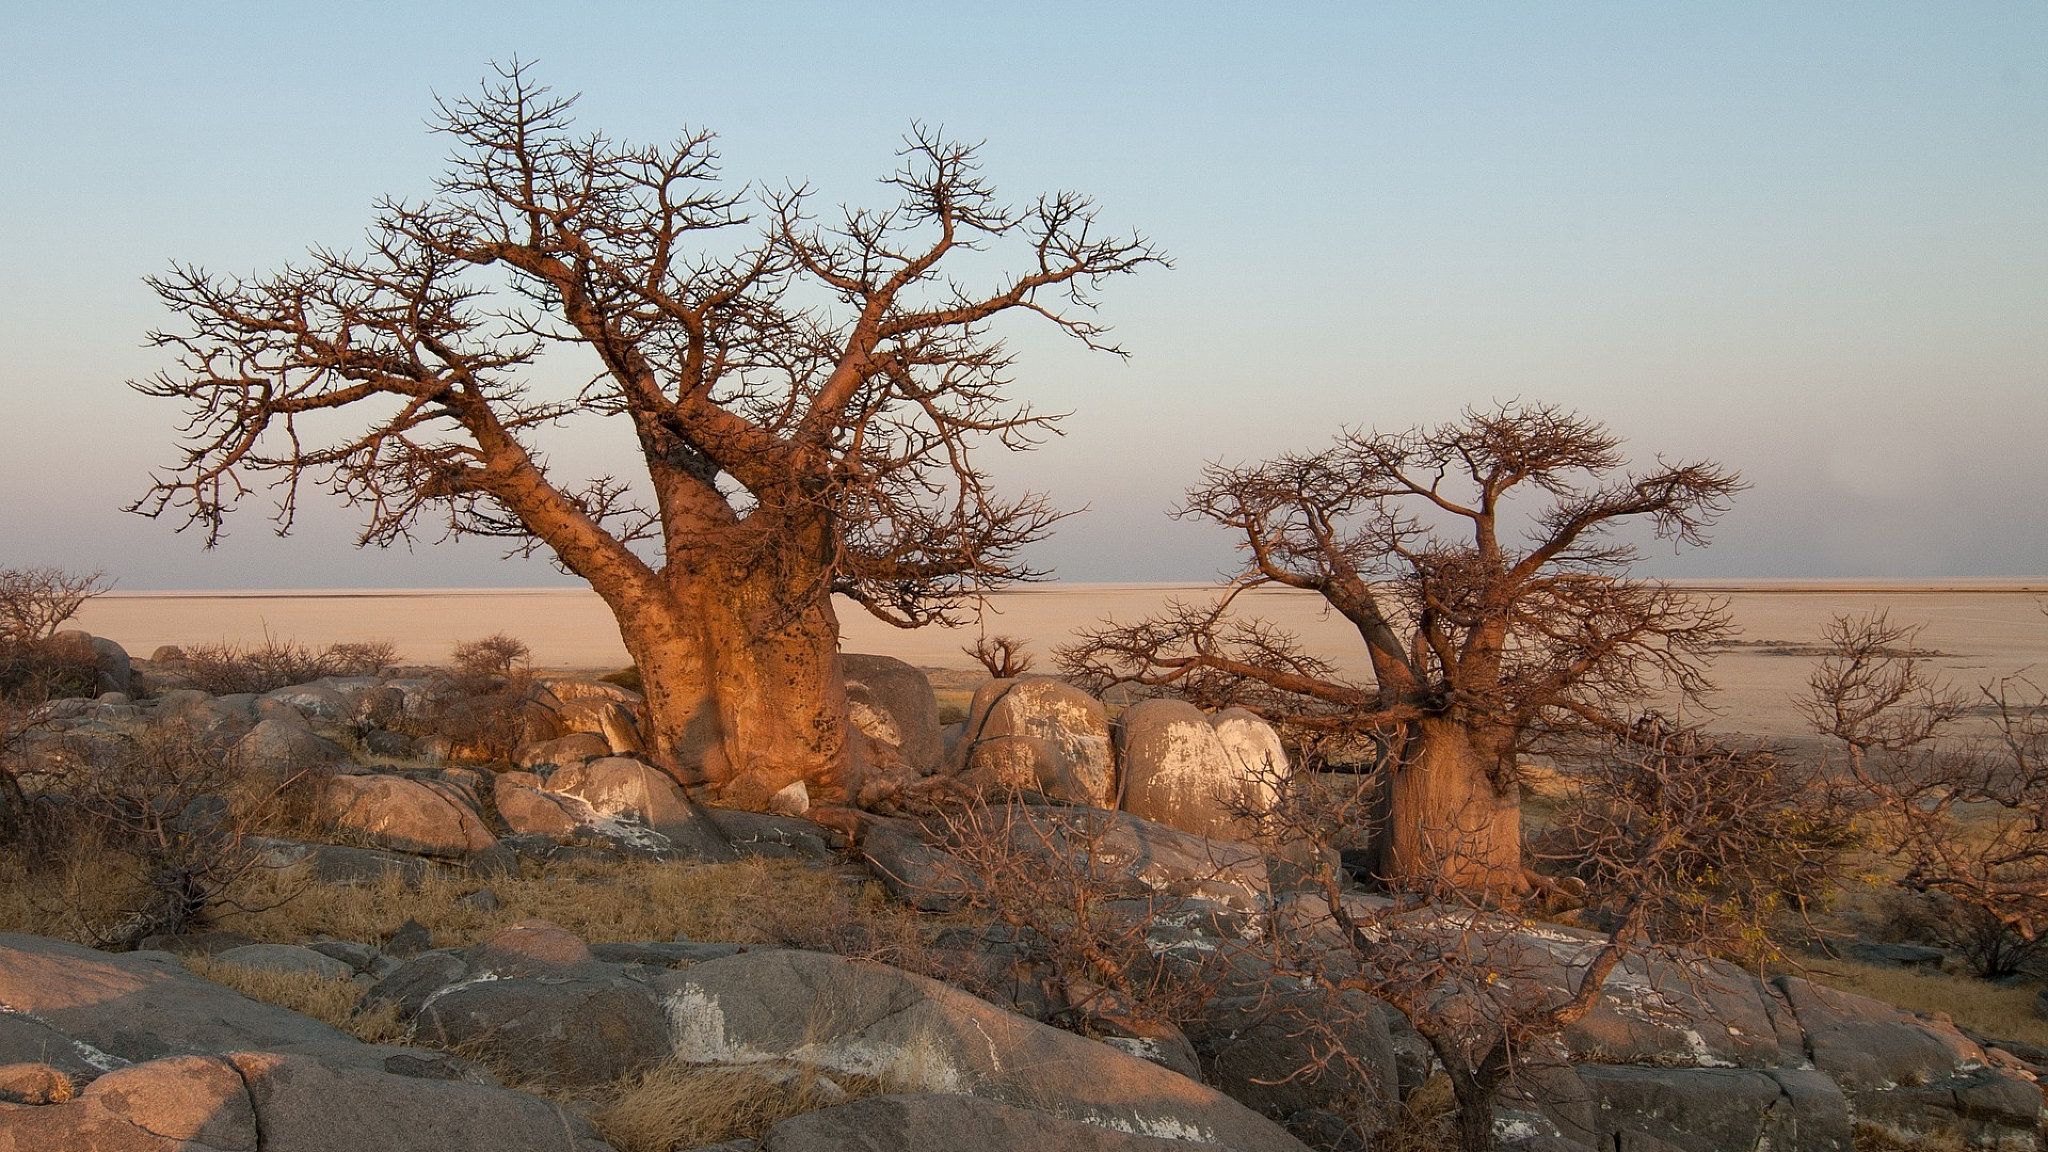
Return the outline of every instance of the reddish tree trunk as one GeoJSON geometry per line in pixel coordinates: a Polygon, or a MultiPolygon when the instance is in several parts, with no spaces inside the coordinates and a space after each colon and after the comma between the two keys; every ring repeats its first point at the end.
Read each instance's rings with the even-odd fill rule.
{"type": "Polygon", "coordinates": [[[824,580],[810,581],[808,595],[793,596],[786,574],[767,566],[699,569],[665,604],[619,615],[622,636],[642,675],[650,721],[649,748],[658,765],[714,802],[760,811],[776,793],[801,780],[812,802],[843,802],[845,789],[847,709],[837,650],[837,621],[824,580]]]}
{"type": "Polygon", "coordinates": [[[1503,789],[1495,783],[1501,753],[1464,723],[1450,717],[1429,717],[1415,723],[1390,775],[1376,865],[1377,873],[1392,884],[1441,882],[1465,891],[1510,894],[1527,890],[1522,866],[1519,789],[1510,780],[1503,789]]]}

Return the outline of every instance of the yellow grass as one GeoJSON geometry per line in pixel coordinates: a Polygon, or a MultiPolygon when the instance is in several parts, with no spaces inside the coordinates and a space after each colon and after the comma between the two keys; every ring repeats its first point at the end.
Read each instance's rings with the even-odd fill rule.
{"type": "Polygon", "coordinates": [[[323,977],[316,974],[268,971],[217,962],[201,955],[183,958],[187,969],[254,999],[278,1005],[323,1022],[368,1043],[397,1043],[405,1040],[405,1030],[399,1020],[396,1005],[387,1004],[358,1016],[352,1011],[363,989],[350,978],[323,977]]]}
{"type": "Polygon", "coordinates": [[[622,1152],[674,1152],[737,1139],[756,1139],[783,1119],[884,1092],[880,1080],[839,1074],[828,1076],[812,1067],[779,1063],[742,1066],[701,1066],[669,1061],[621,1084],[596,1110],[592,1118],[603,1137],[622,1152]]]}
{"type": "Polygon", "coordinates": [[[1948,1014],[1958,1026],[1972,1034],[2048,1047],[2048,1023],[2034,1010],[2038,985],[2004,986],[1965,975],[1921,972],[1900,967],[1831,960],[1799,973],[1816,982],[1898,1006],[1912,1012],[1948,1014]]]}

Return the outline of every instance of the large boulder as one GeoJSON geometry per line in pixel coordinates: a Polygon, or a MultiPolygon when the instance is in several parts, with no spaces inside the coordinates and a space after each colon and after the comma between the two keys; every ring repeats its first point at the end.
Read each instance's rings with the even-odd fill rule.
{"type": "Polygon", "coordinates": [[[414,1021],[415,1035],[438,1045],[479,1053],[516,1075],[520,1082],[570,1087],[603,1084],[644,1070],[667,1055],[668,1036],[663,1013],[648,985],[624,975],[618,966],[599,963],[581,940],[545,921],[525,921],[510,926],[469,952],[466,969],[458,979],[425,998],[414,1021]]]}
{"type": "Polygon", "coordinates": [[[132,662],[124,648],[116,642],[81,630],[63,630],[53,634],[44,643],[44,653],[51,659],[73,667],[91,670],[95,682],[91,694],[95,695],[110,692],[129,693],[132,689],[132,662]]]}
{"type": "Polygon", "coordinates": [[[322,783],[316,807],[319,818],[329,826],[384,848],[430,856],[460,858],[489,848],[497,842],[471,798],[459,787],[439,781],[426,782],[398,776],[377,774],[334,777],[322,783]]]}
{"type": "Polygon", "coordinates": [[[1596,1147],[1631,1147],[1628,1135],[1647,1135],[1680,1152],[1732,1152],[1762,1148],[1778,1152],[1851,1152],[1851,1116],[1847,1099],[1829,1078],[1811,1070],[1787,1069],[1757,1070],[1647,1067],[1619,1065],[1580,1065],[1574,1070],[1585,1089],[1588,1107],[1582,1113],[1593,1126],[1596,1147]]]}
{"type": "Polygon", "coordinates": [[[313,732],[302,715],[294,709],[286,707],[271,712],[247,731],[234,745],[232,755],[234,762],[245,771],[284,775],[346,760],[348,755],[339,745],[313,732]]]}
{"type": "Polygon", "coordinates": [[[1120,718],[1116,731],[1122,786],[1119,806],[1134,815],[1201,836],[1248,841],[1257,837],[1263,814],[1270,809],[1288,764],[1276,732],[1257,717],[1237,709],[1212,719],[1184,700],[1151,699],[1132,704],[1120,718]]]}
{"type": "Polygon", "coordinates": [[[355,718],[356,705],[349,697],[328,683],[314,682],[277,689],[258,697],[257,706],[260,714],[267,714],[269,706],[284,705],[295,709],[309,720],[317,720],[336,724],[348,722],[355,718]]]}
{"type": "Polygon", "coordinates": [[[623,821],[655,832],[684,854],[710,862],[729,861],[739,858],[716,827],[669,776],[642,762],[624,757],[610,757],[560,768],[545,782],[547,792],[576,799],[587,805],[601,821],[623,821]]]}
{"type": "Polygon", "coordinates": [[[1045,676],[990,680],[976,691],[956,754],[955,768],[971,783],[985,787],[1017,787],[1037,791],[1056,799],[1106,808],[1115,807],[1116,783],[1107,714],[1099,700],[1068,684],[1045,676]]]}
{"type": "Polygon", "coordinates": [[[927,775],[942,766],[944,753],[935,694],[926,673],[900,660],[885,656],[850,653],[841,655],[851,725],[867,739],[871,766],[880,769],[897,768],[927,775]]]}
{"type": "Polygon", "coordinates": [[[1195,1081],[1102,1044],[1026,1019],[948,985],[883,966],[818,953],[756,950],[652,977],[662,991],[677,1058],[694,1063],[731,1064],[794,1062],[832,1071],[877,1077],[907,1092],[967,1095],[1050,1112],[1066,1119],[1143,1135],[1212,1143],[1243,1152],[1301,1152],[1303,1146],[1270,1121],[1195,1081]]]}

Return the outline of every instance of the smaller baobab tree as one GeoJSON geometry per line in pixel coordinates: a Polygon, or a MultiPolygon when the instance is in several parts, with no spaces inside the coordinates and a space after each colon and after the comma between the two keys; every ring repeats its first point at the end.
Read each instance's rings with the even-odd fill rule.
{"type": "Polygon", "coordinates": [[[1636,524],[1679,545],[1697,545],[1742,485],[1735,474],[1711,462],[1667,463],[1629,471],[1619,440],[1603,425],[1549,405],[1507,403],[1466,411],[1458,422],[1394,433],[1347,431],[1328,449],[1242,466],[1210,465],[1179,514],[1213,520],[1236,535],[1246,563],[1221,597],[1209,605],[1178,604],[1151,620],[1098,628],[1058,653],[1067,673],[1098,687],[1129,682],[1177,692],[1207,707],[1246,707],[1302,737],[1375,734],[1386,743],[1380,811],[1370,826],[1377,875],[1395,884],[1441,880],[1500,894],[1527,890],[1520,843],[1520,758],[1545,739],[1576,733],[1625,734],[1633,712],[1662,690],[1690,698],[1708,687],[1703,664],[1730,629],[1724,606],[1627,573],[1639,552],[1617,532],[1636,524]],[[1232,612],[1239,593],[1266,585],[1314,592],[1356,629],[1369,658],[1373,681],[1350,679],[1266,622],[1232,612]]]}

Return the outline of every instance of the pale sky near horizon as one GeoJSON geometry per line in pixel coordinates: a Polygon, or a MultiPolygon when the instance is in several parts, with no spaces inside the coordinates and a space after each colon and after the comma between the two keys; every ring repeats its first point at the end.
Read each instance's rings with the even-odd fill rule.
{"type": "MultiPolygon", "coordinates": [[[[557,90],[583,92],[579,123],[626,139],[664,140],[686,125],[715,129],[733,182],[811,181],[828,201],[878,204],[900,135],[915,120],[985,143],[985,168],[1010,199],[1067,187],[1095,196],[1106,222],[1153,236],[1177,265],[1107,286],[1103,312],[1130,359],[1090,355],[1027,325],[1014,326],[1019,396],[1071,415],[1063,439],[993,468],[1011,490],[1042,489],[1076,514],[1033,557],[1069,581],[1204,580],[1233,563],[1221,530],[1165,517],[1206,459],[1247,460],[1321,445],[1340,424],[1400,428],[1498,398],[1546,399],[1609,422],[1637,453],[1722,459],[1752,482],[1705,552],[1657,552],[1645,571],[1682,576],[1937,578],[2048,575],[2048,4],[1855,3],[1089,4],[38,4],[0,0],[5,208],[12,227],[0,269],[0,563],[105,569],[123,588],[516,586],[560,581],[544,563],[501,562],[489,544],[355,551],[353,512],[324,505],[281,541],[252,502],[219,550],[120,510],[173,455],[175,408],[122,387],[165,363],[142,340],[169,319],[141,279],[179,259],[234,273],[272,270],[316,245],[358,245],[377,196],[428,192],[447,147],[424,129],[434,96],[469,92],[493,59],[528,58],[557,90]]],[[[562,452],[601,461],[613,442],[591,439],[562,452]]]]}

